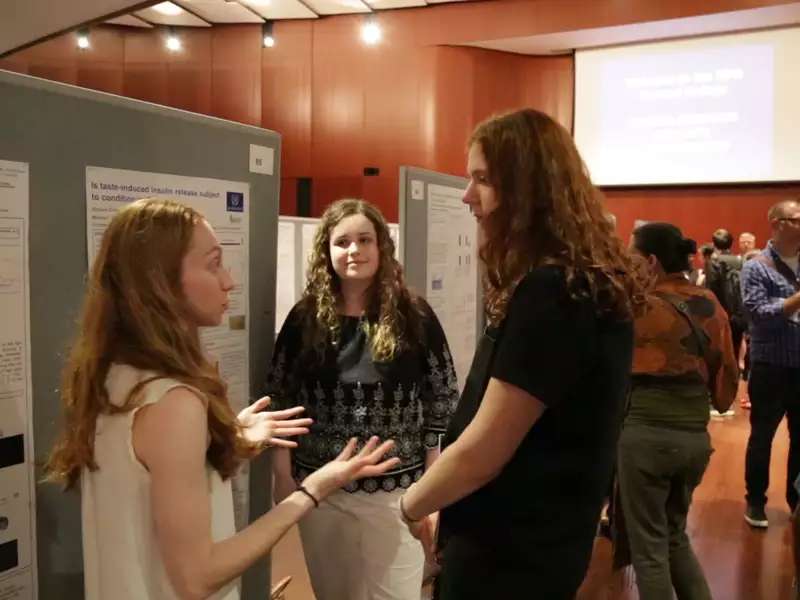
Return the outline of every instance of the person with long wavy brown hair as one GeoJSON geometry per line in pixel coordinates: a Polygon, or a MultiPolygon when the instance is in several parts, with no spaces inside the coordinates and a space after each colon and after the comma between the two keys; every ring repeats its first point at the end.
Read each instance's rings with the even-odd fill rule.
{"type": "Polygon", "coordinates": [[[491,118],[477,126],[469,141],[468,186],[463,199],[478,220],[480,255],[485,268],[487,329],[480,339],[463,394],[445,437],[442,454],[428,472],[403,497],[399,508],[411,532],[430,549],[435,525],[429,515],[441,509],[438,531],[438,554],[442,569],[437,580],[437,597],[444,600],[489,598],[565,600],[574,596],[588,565],[601,510],[610,481],[631,368],[634,315],[642,304],[644,291],[634,264],[613,230],[612,222],[568,132],[547,115],[528,109],[491,118]]]}
{"type": "Polygon", "coordinates": [[[64,429],[47,462],[48,478],[70,488],[81,487],[85,595],[88,600],[126,600],[194,598],[238,599],[237,579],[254,561],[266,554],[284,533],[328,494],[358,477],[378,475],[396,464],[397,460],[378,461],[393,444],[372,439],[354,456],[357,440],[350,440],[333,462],[306,479],[296,493],[237,534],[233,522],[233,501],[230,479],[240,463],[268,446],[291,447],[297,444],[286,438],[307,433],[310,419],[300,418],[301,406],[275,412],[264,411],[270,400],[264,397],[235,415],[228,401],[226,385],[202,349],[198,329],[221,324],[234,283],[223,263],[223,250],[209,224],[193,209],[169,200],[146,199],[131,203],[116,214],[106,231],[90,273],[79,328],[64,371],[62,387],[64,429]]]}
{"type": "Polygon", "coordinates": [[[439,441],[459,394],[452,360],[443,331],[432,309],[406,287],[386,221],[376,207],[362,200],[340,200],[326,209],[315,236],[305,292],[284,323],[275,346],[267,391],[279,407],[299,403],[314,420],[310,435],[303,437],[294,451],[282,449],[274,455],[275,497],[279,500],[294,491],[296,484],[333,457],[348,437],[391,436],[397,443],[394,453],[401,463],[389,473],[352,484],[329,497],[318,510],[300,523],[300,532],[314,592],[317,600],[419,600],[424,565],[423,550],[401,522],[397,504],[400,493],[418,479],[438,454],[439,441]]]}

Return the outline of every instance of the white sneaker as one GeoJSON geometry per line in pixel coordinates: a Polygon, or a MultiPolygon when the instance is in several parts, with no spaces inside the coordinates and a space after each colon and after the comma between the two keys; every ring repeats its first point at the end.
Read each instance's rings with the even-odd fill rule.
{"type": "Polygon", "coordinates": [[[719,411],[713,408],[711,408],[710,411],[710,416],[713,417],[721,417],[722,415],[719,411]]]}
{"type": "Polygon", "coordinates": [[[732,408],[730,409],[729,409],[724,413],[723,414],[724,417],[731,417],[735,416],[735,412],[732,408]]]}

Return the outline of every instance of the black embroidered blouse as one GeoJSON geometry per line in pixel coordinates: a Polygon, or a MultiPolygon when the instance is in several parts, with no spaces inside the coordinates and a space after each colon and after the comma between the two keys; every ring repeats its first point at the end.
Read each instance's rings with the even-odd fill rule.
{"type": "Polygon", "coordinates": [[[397,488],[407,488],[423,475],[426,449],[439,447],[439,436],[446,431],[450,417],[458,401],[458,387],[452,359],[441,325],[430,307],[424,303],[424,338],[421,343],[397,356],[389,363],[377,363],[372,360],[369,342],[362,318],[341,316],[341,339],[337,347],[328,346],[324,361],[304,361],[302,353],[302,329],[299,304],[293,308],[278,335],[267,382],[267,393],[272,399],[271,408],[277,410],[297,405],[305,406],[305,415],[314,420],[310,433],[297,439],[298,447],[292,451],[293,474],[298,481],[337,456],[351,437],[358,437],[360,446],[374,434],[382,440],[392,439],[397,443],[390,455],[401,458],[400,466],[382,476],[354,482],[344,489],[349,492],[362,491],[372,493],[381,490],[389,492],[397,488]]]}

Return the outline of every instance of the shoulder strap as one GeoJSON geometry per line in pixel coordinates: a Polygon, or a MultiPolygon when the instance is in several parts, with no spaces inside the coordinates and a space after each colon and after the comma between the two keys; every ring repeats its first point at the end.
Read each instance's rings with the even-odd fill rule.
{"type": "Polygon", "coordinates": [[[752,260],[763,264],[769,268],[778,272],[794,287],[796,291],[800,291],[800,281],[798,281],[797,275],[782,261],[774,261],[771,256],[763,253],[752,258],[752,260]]]}
{"type": "Polygon", "coordinates": [[[654,292],[654,295],[669,303],[688,323],[704,357],[705,357],[709,349],[709,341],[706,334],[701,331],[689,311],[688,305],[683,298],[663,292],[654,292]]]}
{"type": "Polygon", "coordinates": [[[712,358],[711,353],[709,339],[706,333],[701,329],[692,316],[685,300],[681,297],[661,292],[654,292],[654,295],[669,303],[687,322],[695,339],[698,344],[707,367],[709,376],[708,382],[708,386],[713,395],[714,392],[716,379],[720,366],[718,361],[712,358]]]}

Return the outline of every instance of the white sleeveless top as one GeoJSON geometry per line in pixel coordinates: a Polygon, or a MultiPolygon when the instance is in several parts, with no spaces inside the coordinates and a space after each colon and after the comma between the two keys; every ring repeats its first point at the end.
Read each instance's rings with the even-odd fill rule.
{"type": "MultiPolygon", "coordinates": [[[[113,415],[99,415],[96,426],[94,456],[99,469],[95,471],[83,470],[81,477],[83,552],[86,600],[177,600],[178,596],[169,581],[157,542],[150,501],[151,476],[135,455],[132,442],[132,427],[136,411],[142,406],[158,402],[170,389],[187,385],[172,379],[157,379],[146,386],[141,395],[140,406],[129,412],[113,415]]],[[[214,541],[219,541],[235,534],[232,490],[230,480],[224,482],[217,472],[207,463],[206,470],[211,506],[211,533],[214,541]]],[[[135,384],[154,375],[127,365],[114,364],[109,371],[106,386],[112,404],[122,405],[135,384]]],[[[209,598],[217,600],[239,600],[239,581],[235,580],[209,598]]]]}

